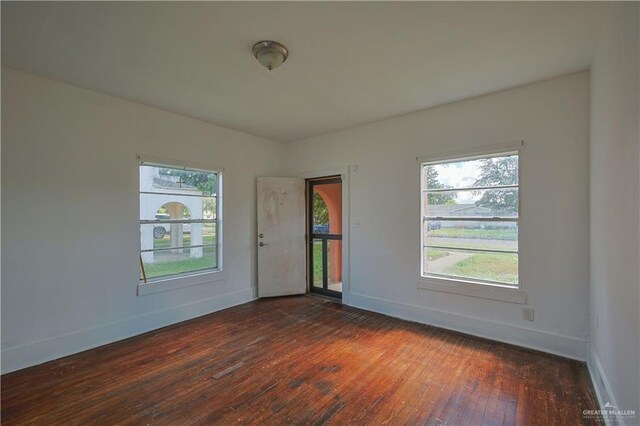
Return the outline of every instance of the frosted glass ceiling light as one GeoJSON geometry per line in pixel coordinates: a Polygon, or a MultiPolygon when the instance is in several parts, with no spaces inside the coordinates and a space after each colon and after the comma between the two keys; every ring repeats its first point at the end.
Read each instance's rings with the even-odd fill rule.
{"type": "Polygon", "coordinates": [[[271,70],[276,68],[286,61],[288,54],[287,48],[278,42],[267,40],[256,42],[253,47],[253,53],[259,63],[271,71],[271,70]]]}

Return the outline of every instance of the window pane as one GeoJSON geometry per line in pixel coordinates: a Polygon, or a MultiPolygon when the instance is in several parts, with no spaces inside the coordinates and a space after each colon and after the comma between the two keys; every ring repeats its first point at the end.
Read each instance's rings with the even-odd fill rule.
{"type": "Polygon", "coordinates": [[[429,189],[454,188],[488,187],[499,185],[518,185],[518,155],[507,155],[488,158],[453,162],[431,165],[425,165],[423,170],[424,188],[429,189]]]}
{"type": "Polygon", "coordinates": [[[313,241],[312,248],[313,252],[312,256],[313,266],[312,264],[313,274],[313,287],[323,288],[323,271],[322,248],[322,239],[314,239],[313,241]]]}
{"type": "Polygon", "coordinates": [[[440,249],[425,246],[423,253],[424,269],[426,273],[469,279],[474,279],[514,285],[518,285],[518,254],[486,253],[462,250],[440,249]]]}
{"type": "Polygon", "coordinates": [[[503,154],[488,158],[454,161],[423,166],[423,191],[422,198],[424,219],[423,224],[423,271],[427,273],[473,280],[487,281],[514,285],[518,285],[518,232],[519,202],[518,179],[519,159],[517,154],[503,154]],[[512,221],[486,220],[493,218],[515,219],[512,221]],[[514,186],[517,188],[500,188],[503,186],[514,186]]]}
{"type": "Polygon", "coordinates": [[[328,208],[326,203],[324,199],[318,192],[314,191],[313,196],[313,233],[318,234],[328,234],[330,225],[329,221],[329,217],[328,208]]]}
{"type": "Polygon", "coordinates": [[[426,216],[431,217],[457,217],[464,216],[487,217],[518,217],[518,189],[491,189],[489,190],[472,190],[450,191],[430,193],[423,194],[424,211],[426,216]]]}
{"type": "Polygon", "coordinates": [[[174,247],[185,247],[216,243],[216,223],[192,223],[190,224],[176,223],[141,224],[141,250],[158,249],[166,249],[174,247]]]}
{"type": "Polygon", "coordinates": [[[335,291],[342,292],[342,240],[329,240],[327,244],[327,265],[328,289],[335,291]]]}
{"type": "MultiPolygon", "coordinates": [[[[216,235],[217,235],[218,223],[204,223],[199,225],[202,226],[202,244],[217,244],[217,240],[216,235]]],[[[197,224],[191,224],[193,231],[194,240],[191,245],[196,245],[195,239],[195,235],[197,231],[197,224]]]]}
{"type": "Polygon", "coordinates": [[[204,247],[177,249],[163,249],[152,252],[145,252],[141,253],[146,275],[148,279],[164,276],[215,268],[217,267],[217,246],[204,247]]]}
{"type": "Polygon", "coordinates": [[[312,186],[313,190],[313,213],[312,217],[313,221],[313,233],[318,234],[342,234],[341,215],[340,217],[342,194],[342,183],[338,182],[331,183],[315,184],[312,186]]]}
{"type": "Polygon", "coordinates": [[[500,222],[466,221],[426,220],[423,231],[424,235],[423,241],[425,245],[452,248],[462,248],[507,251],[518,251],[518,226],[517,222],[500,222]]]}
{"type": "Polygon", "coordinates": [[[209,172],[187,170],[175,168],[144,165],[140,165],[140,191],[144,192],[185,193],[209,196],[217,194],[217,173],[209,172]]]}
{"type": "Polygon", "coordinates": [[[211,197],[189,196],[188,195],[172,194],[140,193],[140,220],[147,220],[191,219],[217,219],[217,197],[211,197]]]}
{"type": "Polygon", "coordinates": [[[157,223],[141,224],[140,231],[141,250],[142,261],[148,278],[153,278],[209,269],[218,268],[218,206],[217,202],[218,173],[163,166],[141,165],[139,169],[140,173],[140,221],[157,221],[157,223]],[[203,220],[208,222],[202,223],[188,223],[179,221],[203,220]]]}
{"type": "MultiPolygon", "coordinates": [[[[327,247],[326,256],[327,268],[326,272],[327,276],[327,289],[340,292],[342,291],[342,240],[327,240],[326,249],[327,247]]],[[[314,239],[312,247],[313,251],[313,280],[312,282],[314,287],[323,288],[323,244],[322,239],[314,239]]]]}
{"type": "Polygon", "coordinates": [[[202,218],[207,219],[217,219],[217,197],[207,197],[201,199],[202,203],[202,218]]]}

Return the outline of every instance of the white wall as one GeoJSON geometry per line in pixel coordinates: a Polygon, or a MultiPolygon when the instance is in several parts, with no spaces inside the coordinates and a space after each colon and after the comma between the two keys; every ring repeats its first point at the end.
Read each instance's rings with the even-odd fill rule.
{"type": "Polygon", "coordinates": [[[2,371],[7,372],[253,299],[255,282],[256,250],[254,245],[255,211],[255,178],[259,175],[282,175],[284,146],[264,139],[13,70],[2,68],[2,259],[2,371]],[[224,166],[224,281],[137,297],[139,243],[137,153],[224,166]]]}
{"type": "Polygon", "coordinates": [[[288,164],[292,173],[352,165],[350,195],[351,221],[359,221],[361,226],[351,229],[351,285],[350,304],[409,319],[464,331],[586,360],[588,343],[589,259],[588,147],[589,137],[589,73],[582,72],[359,127],[289,144],[288,164]],[[535,312],[535,322],[523,321],[521,311],[522,305],[455,294],[417,289],[419,249],[419,167],[416,157],[454,152],[524,139],[526,147],[521,156],[521,283],[535,312]]]}
{"type": "MultiPolygon", "coordinates": [[[[591,222],[591,311],[590,328],[592,342],[590,368],[602,403],[611,402],[623,410],[634,410],[640,416],[640,264],[639,207],[640,155],[639,64],[639,4],[633,2],[611,3],[604,22],[592,67],[591,90],[591,198],[590,202],[591,222]]],[[[638,424],[639,416],[628,424],[638,424]]]]}

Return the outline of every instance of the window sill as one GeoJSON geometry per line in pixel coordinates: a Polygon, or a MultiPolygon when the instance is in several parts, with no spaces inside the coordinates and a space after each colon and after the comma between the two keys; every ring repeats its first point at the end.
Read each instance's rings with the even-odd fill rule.
{"type": "Polygon", "coordinates": [[[527,304],[527,294],[521,289],[504,287],[497,285],[479,284],[472,281],[465,281],[457,279],[449,279],[441,277],[424,276],[420,277],[417,285],[418,289],[444,292],[468,296],[501,301],[512,303],[523,304],[527,304]]]}
{"type": "Polygon", "coordinates": [[[139,283],[137,287],[137,295],[142,296],[167,291],[175,290],[188,287],[225,281],[226,276],[223,271],[218,270],[214,271],[209,271],[186,276],[176,277],[154,280],[147,283],[139,283]]]}

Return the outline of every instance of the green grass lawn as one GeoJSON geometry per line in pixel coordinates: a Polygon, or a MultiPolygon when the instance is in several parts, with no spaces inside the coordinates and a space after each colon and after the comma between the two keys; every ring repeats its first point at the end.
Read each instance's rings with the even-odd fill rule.
{"type": "MultiPolygon", "coordinates": [[[[156,261],[152,263],[145,263],[144,267],[148,279],[194,271],[214,268],[216,265],[216,246],[203,247],[203,257],[197,258],[188,258],[171,260],[169,256],[169,250],[156,253],[156,261]],[[162,259],[164,254],[170,259],[162,259]]],[[[167,249],[171,247],[170,241],[170,237],[167,233],[162,239],[154,239],[154,249],[167,249]]],[[[203,235],[203,244],[216,244],[215,235],[203,235]]],[[[191,243],[191,236],[188,234],[183,237],[183,246],[188,247],[191,243]]],[[[188,257],[188,248],[185,247],[186,255],[188,257]]]]}
{"type": "Polygon", "coordinates": [[[437,238],[432,238],[427,241],[431,245],[440,245],[452,249],[473,249],[496,250],[506,251],[508,250],[517,251],[517,244],[516,240],[494,240],[476,239],[452,238],[442,243],[439,242],[437,238]],[[498,242],[492,244],[491,241],[498,242]]]}
{"type": "Polygon", "coordinates": [[[432,230],[428,232],[428,236],[439,237],[457,238],[482,239],[517,240],[517,229],[476,229],[454,228],[440,228],[442,229],[432,230]]]}
{"type": "MultiPolygon", "coordinates": [[[[323,283],[322,255],[322,242],[313,243],[313,281],[314,285],[318,287],[322,287],[323,283]]],[[[329,258],[328,260],[327,260],[329,265],[329,258]]]]}
{"type": "MultiPolygon", "coordinates": [[[[171,247],[170,242],[170,235],[166,234],[162,239],[154,239],[154,249],[163,249],[171,247]]],[[[215,244],[215,235],[203,235],[203,244],[215,244]]],[[[190,234],[186,234],[183,238],[183,246],[190,246],[191,242],[190,234]]]]}
{"type": "Polygon", "coordinates": [[[323,277],[322,276],[322,243],[313,243],[313,283],[322,286],[323,277]]]}
{"type": "Polygon", "coordinates": [[[163,261],[152,263],[146,263],[145,268],[146,274],[148,279],[169,275],[177,274],[185,272],[214,268],[216,260],[215,255],[212,256],[208,255],[198,258],[190,258],[173,261],[163,261]]]}
{"type": "Polygon", "coordinates": [[[456,276],[494,281],[512,284],[517,284],[518,280],[518,258],[516,254],[507,254],[477,253],[457,263],[446,270],[445,273],[456,276]]]}

